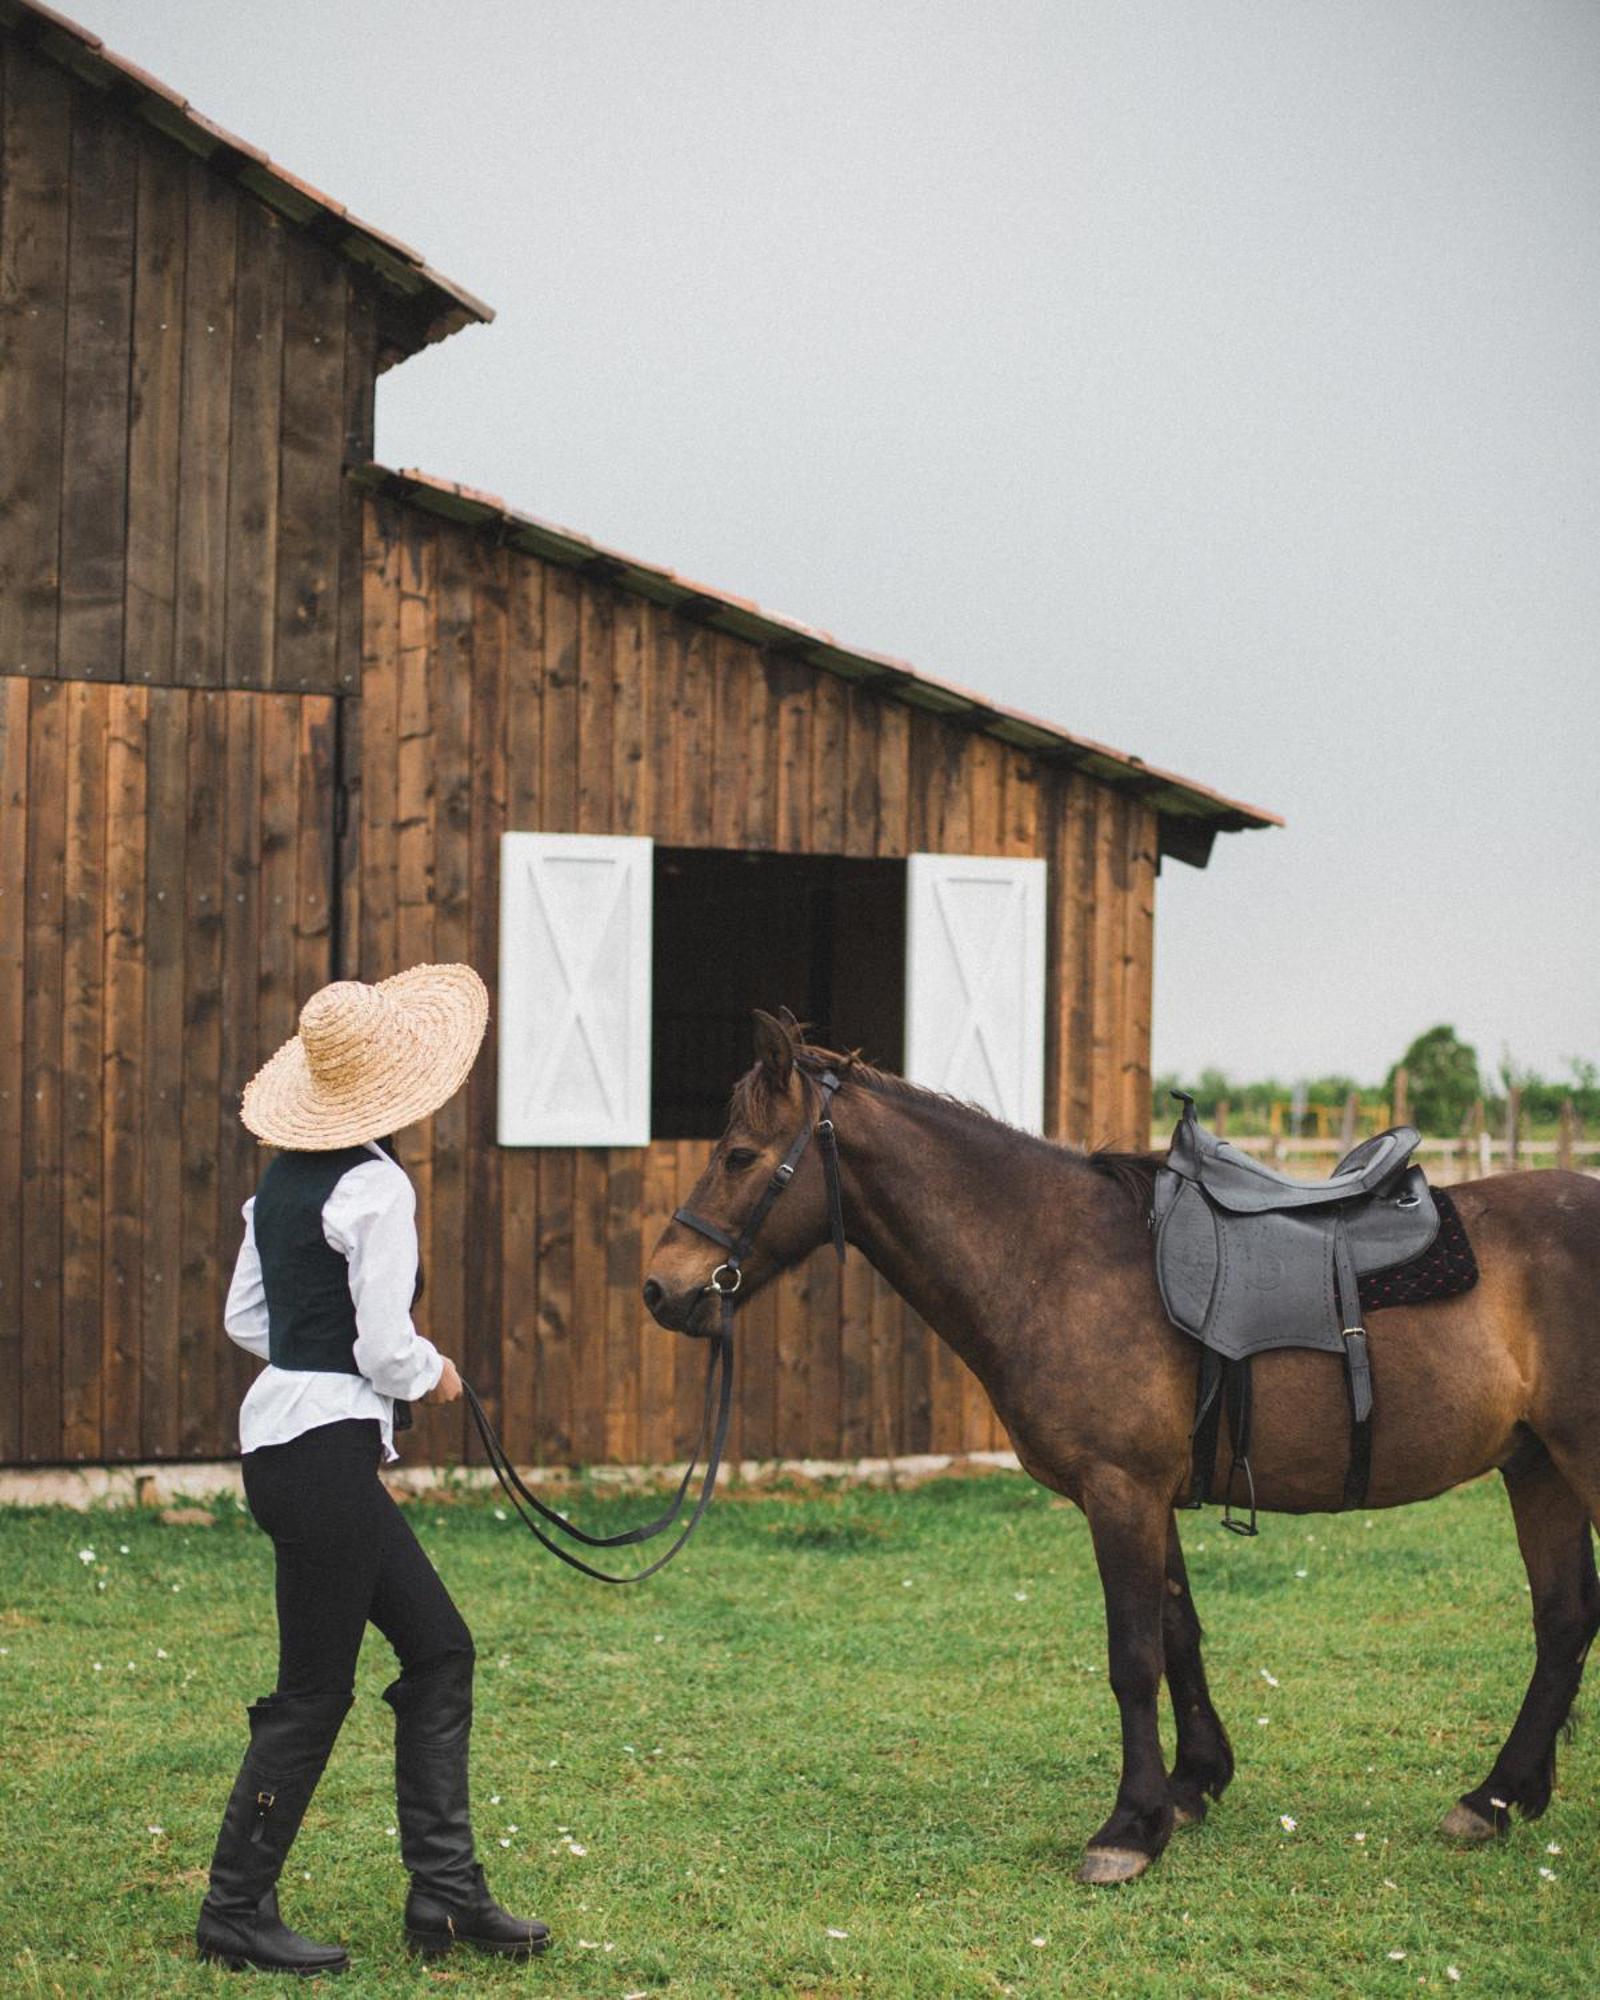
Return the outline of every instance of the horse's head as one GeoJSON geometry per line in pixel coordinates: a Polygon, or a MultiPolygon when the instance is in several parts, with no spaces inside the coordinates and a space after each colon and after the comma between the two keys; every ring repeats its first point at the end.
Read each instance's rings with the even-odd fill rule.
{"type": "Polygon", "coordinates": [[[793,1163],[792,1180],[782,1174],[798,1141],[809,1140],[825,1105],[825,1093],[794,1017],[785,1008],[781,1020],[759,1009],[754,1014],[757,1063],[734,1086],[728,1123],[703,1173],[678,1213],[693,1216],[693,1224],[673,1218],[657,1242],[643,1287],[644,1302],[660,1325],[699,1336],[717,1328],[722,1293],[735,1290],[743,1299],[828,1239],[830,1215],[823,1147],[806,1143],[793,1163]],[[730,1253],[755,1223],[755,1234],[730,1266],[730,1253]]]}

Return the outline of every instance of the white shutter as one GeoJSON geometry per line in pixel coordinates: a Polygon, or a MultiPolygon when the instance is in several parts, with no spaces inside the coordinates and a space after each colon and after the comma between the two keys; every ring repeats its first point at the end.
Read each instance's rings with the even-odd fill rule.
{"type": "Polygon", "coordinates": [[[649,1140],[653,843],[647,838],[516,832],[502,835],[499,1012],[499,1143],[535,1146],[643,1145],[649,1140]]]}
{"type": "Polygon", "coordinates": [[[907,862],[906,1075],[916,1082],[978,1104],[1001,1119],[1030,1131],[1043,1130],[1044,1078],[1046,863],[1039,859],[913,854],[907,862]]]}

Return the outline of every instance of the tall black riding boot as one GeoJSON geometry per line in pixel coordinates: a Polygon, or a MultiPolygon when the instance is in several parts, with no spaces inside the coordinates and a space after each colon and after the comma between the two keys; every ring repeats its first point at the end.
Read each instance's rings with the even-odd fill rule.
{"type": "Polygon", "coordinates": [[[418,1671],[408,1671],[383,1692],[396,1716],[396,1786],[401,1852],[412,1879],[403,1921],[409,1949],[426,1956],[440,1956],[458,1942],[511,1959],[525,1959],[548,1948],[550,1933],[544,1924],[511,1916],[496,1903],[476,1859],[469,1807],[468,1770],[474,1655],[465,1651],[446,1655],[418,1671]]]}
{"type": "Polygon", "coordinates": [[[237,1971],[246,1967],[311,1976],[345,1971],[349,1961],[342,1947],[317,1944],[283,1925],[278,1913],[275,1885],[353,1697],[349,1694],[291,1698],[275,1693],[249,1708],[251,1742],[229,1798],[210,1869],[210,1887],[199,1914],[195,1940],[201,1958],[237,1971]]]}

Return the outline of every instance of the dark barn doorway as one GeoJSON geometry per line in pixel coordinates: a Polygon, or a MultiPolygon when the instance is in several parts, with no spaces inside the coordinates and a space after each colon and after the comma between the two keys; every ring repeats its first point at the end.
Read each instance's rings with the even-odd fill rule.
{"type": "Polygon", "coordinates": [[[658,846],[654,859],[652,1134],[667,1139],[716,1137],[724,1127],[730,1085],[752,1062],[751,1010],[789,1006],[819,1040],[847,1050],[859,1046],[868,1058],[896,1071],[902,1066],[904,1037],[905,862],[658,846]]]}

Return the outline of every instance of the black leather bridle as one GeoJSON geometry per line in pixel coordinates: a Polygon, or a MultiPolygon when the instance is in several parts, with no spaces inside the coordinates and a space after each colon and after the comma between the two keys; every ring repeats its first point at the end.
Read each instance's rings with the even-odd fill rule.
{"type": "Polygon", "coordinates": [[[842,1080],[830,1069],[815,1078],[821,1096],[818,1117],[804,1122],[737,1235],[683,1207],[672,1218],[718,1244],[728,1253],[698,1294],[694,1309],[708,1293],[721,1301],[717,1329],[711,1336],[701,1434],[669,1508],[655,1520],[611,1536],[591,1536],[538,1499],[520,1479],[472,1386],[463,1380],[463,1396],[497,1479],[524,1525],[549,1552],[585,1575],[608,1584],[639,1583],[658,1572],[685,1546],[706,1510],[715,1487],[731,1416],[733,1357],[733,1321],[743,1277],[742,1266],[774,1204],[790,1184],[813,1135],[817,1138],[824,1168],[831,1239],[840,1262],[846,1254],[841,1184],[831,1106],[842,1080]],[[567,1539],[596,1550],[644,1544],[671,1530],[682,1511],[702,1451],[706,1465],[691,1516],[666,1552],[637,1572],[621,1576],[593,1566],[544,1533],[534,1515],[567,1539]]]}

